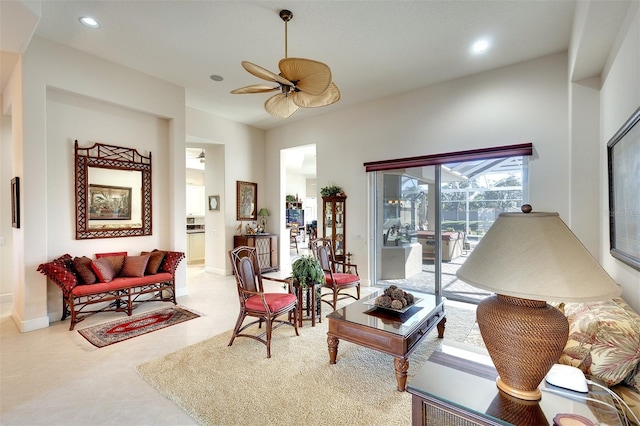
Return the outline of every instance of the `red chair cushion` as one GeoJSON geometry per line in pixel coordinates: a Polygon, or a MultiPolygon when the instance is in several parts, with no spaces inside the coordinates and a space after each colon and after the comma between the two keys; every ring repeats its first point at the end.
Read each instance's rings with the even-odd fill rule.
{"type": "MultiPolygon", "coordinates": [[[[296,301],[296,295],[285,293],[267,293],[264,294],[266,302],[271,312],[275,312],[287,306],[296,301]]],[[[261,296],[255,295],[247,299],[245,305],[248,310],[265,311],[261,296]]]]}
{"type": "Polygon", "coordinates": [[[359,282],[359,276],[354,274],[342,273],[333,273],[333,282],[330,274],[325,274],[327,284],[331,284],[339,286],[344,285],[351,284],[359,282]]]}

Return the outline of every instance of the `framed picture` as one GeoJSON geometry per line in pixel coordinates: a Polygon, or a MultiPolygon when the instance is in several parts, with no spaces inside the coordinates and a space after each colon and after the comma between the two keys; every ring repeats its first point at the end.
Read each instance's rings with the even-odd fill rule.
{"type": "Polygon", "coordinates": [[[90,220],[131,220],[131,197],[132,187],[127,187],[111,186],[90,184],[88,193],[89,217],[90,220]]]}
{"type": "Polygon", "coordinates": [[[219,211],[220,209],[220,199],[219,195],[208,196],[209,207],[209,211],[219,211]]]}
{"type": "Polygon", "coordinates": [[[610,253],[616,258],[636,269],[640,270],[640,197],[638,191],[640,183],[640,124],[640,109],[639,107],[616,133],[607,144],[608,164],[610,243],[610,253]]]}
{"type": "Polygon", "coordinates": [[[257,220],[257,183],[237,181],[237,220],[242,221],[253,220],[257,220]]]}
{"type": "Polygon", "coordinates": [[[20,198],[19,177],[14,177],[11,181],[11,195],[12,227],[16,228],[20,228],[20,198]]]}

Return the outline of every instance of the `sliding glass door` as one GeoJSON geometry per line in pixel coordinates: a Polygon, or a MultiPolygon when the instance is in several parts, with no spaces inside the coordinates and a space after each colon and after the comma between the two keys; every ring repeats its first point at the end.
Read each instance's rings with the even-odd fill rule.
{"type": "Polygon", "coordinates": [[[392,168],[371,172],[372,197],[373,240],[372,249],[374,285],[385,287],[392,284],[410,290],[443,295],[449,299],[477,303],[489,294],[458,280],[455,273],[500,213],[518,211],[527,198],[527,156],[518,155],[500,158],[482,159],[412,167],[392,168]]]}

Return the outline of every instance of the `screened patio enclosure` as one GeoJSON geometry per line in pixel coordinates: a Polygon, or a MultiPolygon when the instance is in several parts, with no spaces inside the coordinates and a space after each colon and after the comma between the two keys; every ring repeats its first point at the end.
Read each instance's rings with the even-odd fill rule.
{"type": "Polygon", "coordinates": [[[384,170],[373,173],[372,181],[375,191],[374,249],[375,254],[374,269],[375,285],[385,287],[393,284],[406,289],[431,293],[439,293],[449,299],[477,303],[490,294],[459,281],[455,273],[500,213],[518,211],[526,198],[527,156],[520,156],[456,162],[437,165],[413,167],[384,170]]]}

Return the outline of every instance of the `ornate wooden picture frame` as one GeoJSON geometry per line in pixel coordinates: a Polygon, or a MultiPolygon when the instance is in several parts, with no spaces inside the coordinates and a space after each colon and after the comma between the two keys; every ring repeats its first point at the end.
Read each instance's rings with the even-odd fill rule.
{"type": "Polygon", "coordinates": [[[124,237],[152,235],[152,162],[151,153],[146,156],[140,154],[136,149],[98,143],[86,148],[80,148],[75,140],[76,235],[76,239],[86,239],[124,237]],[[129,221],[121,217],[115,222],[113,217],[98,219],[92,218],[90,208],[90,185],[98,184],[107,188],[111,182],[93,182],[89,172],[118,175],[130,173],[136,176],[133,180],[135,189],[129,193],[133,201],[130,210],[135,213],[129,221]]]}
{"type": "Polygon", "coordinates": [[[242,221],[246,221],[257,220],[257,183],[237,181],[237,220],[242,221]]]}
{"type": "Polygon", "coordinates": [[[640,108],[638,108],[609,141],[607,145],[608,161],[609,207],[610,241],[610,251],[611,255],[634,268],[640,270],[640,199],[638,195],[638,185],[640,181],[640,124],[640,108]]]}

